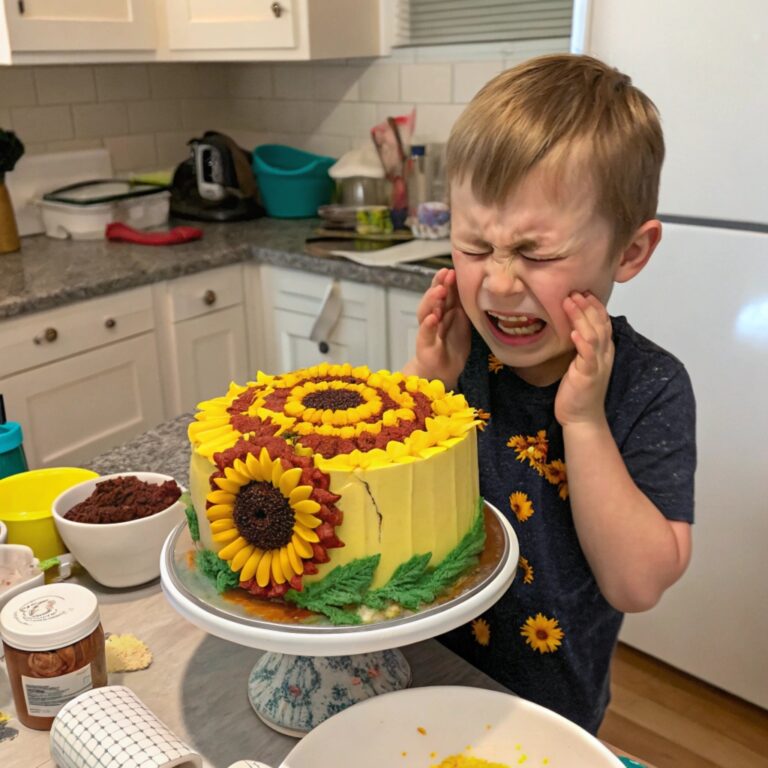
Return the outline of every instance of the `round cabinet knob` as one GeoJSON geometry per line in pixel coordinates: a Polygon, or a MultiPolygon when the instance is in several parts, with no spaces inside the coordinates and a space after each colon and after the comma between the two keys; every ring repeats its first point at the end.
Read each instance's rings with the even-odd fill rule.
{"type": "Polygon", "coordinates": [[[277,2],[273,2],[271,5],[271,9],[275,18],[280,18],[283,10],[281,5],[277,2]]]}
{"type": "Polygon", "coordinates": [[[322,341],[318,343],[318,348],[320,352],[320,353],[324,354],[328,353],[330,349],[329,345],[326,341],[322,341]]]}
{"type": "Polygon", "coordinates": [[[107,329],[112,329],[116,327],[116,321],[115,319],[110,317],[106,319],[104,324],[107,329]]]}
{"type": "Polygon", "coordinates": [[[209,289],[204,292],[203,299],[204,303],[209,306],[213,305],[216,302],[217,298],[215,291],[209,289]]]}
{"type": "Polygon", "coordinates": [[[56,329],[52,327],[48,327],[41,336],[35,336],[33,340],[35,344],[39,345],[45,342],[51,343],[57,340],[58,336],[58,333],[56,329]]]}

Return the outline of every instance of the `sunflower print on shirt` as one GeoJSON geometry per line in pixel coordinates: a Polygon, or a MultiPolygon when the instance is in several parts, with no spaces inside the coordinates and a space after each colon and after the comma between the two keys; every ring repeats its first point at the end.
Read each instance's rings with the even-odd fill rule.
{"type": "Polygon", "coordinates": [[[559,628],[557,619],[549,618],[538,612],[535,617],[529,617],[521,628],[520,634],[525,637],[525,641],[534,650],[542,654],[555,652],[561,644],[564,634],[563,630],[559,628]]]}

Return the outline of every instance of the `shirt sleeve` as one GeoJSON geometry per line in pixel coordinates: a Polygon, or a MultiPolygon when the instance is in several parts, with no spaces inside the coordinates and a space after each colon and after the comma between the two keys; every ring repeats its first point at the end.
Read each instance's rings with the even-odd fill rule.
{"type": "Polygon", "coordinates": [[[689,377],[682,364],[650,398],[635,419],[620,447],[628,471],[639,488],[668,519],[692,523],[694,516],[694,476],[696,465],[695,419],[695,399],[689,377]]]}

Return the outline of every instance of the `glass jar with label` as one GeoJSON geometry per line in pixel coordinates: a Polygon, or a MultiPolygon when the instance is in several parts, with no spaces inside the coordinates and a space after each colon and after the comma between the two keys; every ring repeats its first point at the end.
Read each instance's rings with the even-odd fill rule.
{"type": "Polygon", "coordinates": [[[69,701],[85,691],[107,684],[107,675],[104,632],[101,626],[96,596],[86,588],[75,584],[60,583],[40,586],[21,593],[10,599],[0,612],[0,632],[17,716],[20,722],[31,729],[49,730],[56,714],[69,701]]]}

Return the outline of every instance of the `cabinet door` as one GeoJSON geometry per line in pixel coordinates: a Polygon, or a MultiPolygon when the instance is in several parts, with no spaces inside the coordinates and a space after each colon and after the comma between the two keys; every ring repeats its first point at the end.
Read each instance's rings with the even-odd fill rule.
{"type": "Polygon", "coordinates": [[[324,276],[262,265],[260,276],[263,313],[262,331],[264,336],[265,362],[268,372],[287,371],[324,361],[364,364],[374,369],[387,367],[386,314],[385,291],[381,287],[328,278],[324,276]],[[332,290],[336,304],[336,312],[331,313],[332,323],[326,325],[322,338],[310,339],[319,316],[326,315],[328,295],[332,290]]]}
{"type": "Polygon", "coordinates": [[[414,354],[418,328],[417,309],[423,294],[397,289],[388,289],[387,294],[387,308],[389,351],[389,366],[393,371],[401,370],[414,354]]]}
{"type": "Polygon", "coordinates": [[[178,367],[180,412],[193,410],[200,401],[224,394],[232,381],[242,384],[249,378],[253,378],[248,368],[248,360],[245,315],[241,304],[222,310],[178,323],[174,326],[178,367]]]}
{"type": "Polygon", "coordinates": [[[166,0],[168,48],[173,51],[225,49],[290,48],[296,44],[296,36],[294,12],[294,0],[280,0],[279,4],[270,0],[195,0],[166,0]]]}
{"type": "MultiPolygon", "coordinates": [[[[158,359],[154,333],[148,333],[8,377],[0,382],[8,410],[22,425],[25,449],[30,467],[57,466],[82,463],[102,452],[115,447],[155,426],[165,419],[160,383],[157,377],[158,359]]],[[[132,469],[151,469],[151,467],[136,467],[132,469]]]]}
{"type": "Polygon", "coordinates": [[[63,2],[59,0],[4,0],[10,48],[13,53],[24,52],[133,50],[150,50],[155,48],[155,11],[152,0],[78,0],[74,2],[63,2]]]}
{"type": "Polygon", "coordinates": [[[384,366],[375,363],[371,364],[367,340],[368,325],[364,320],[353,318],[340,318],[328,340],[319,342],[309,339],[314,320],[312,316],[281,310],[274,310],[274,318],[277,334],[275,351],[277,356],[271,360],[270,372],[277,373],[309,367],[324,362],[341,364],[347,362],[356,365],[365,364],[377,369],[384,366]]]}

